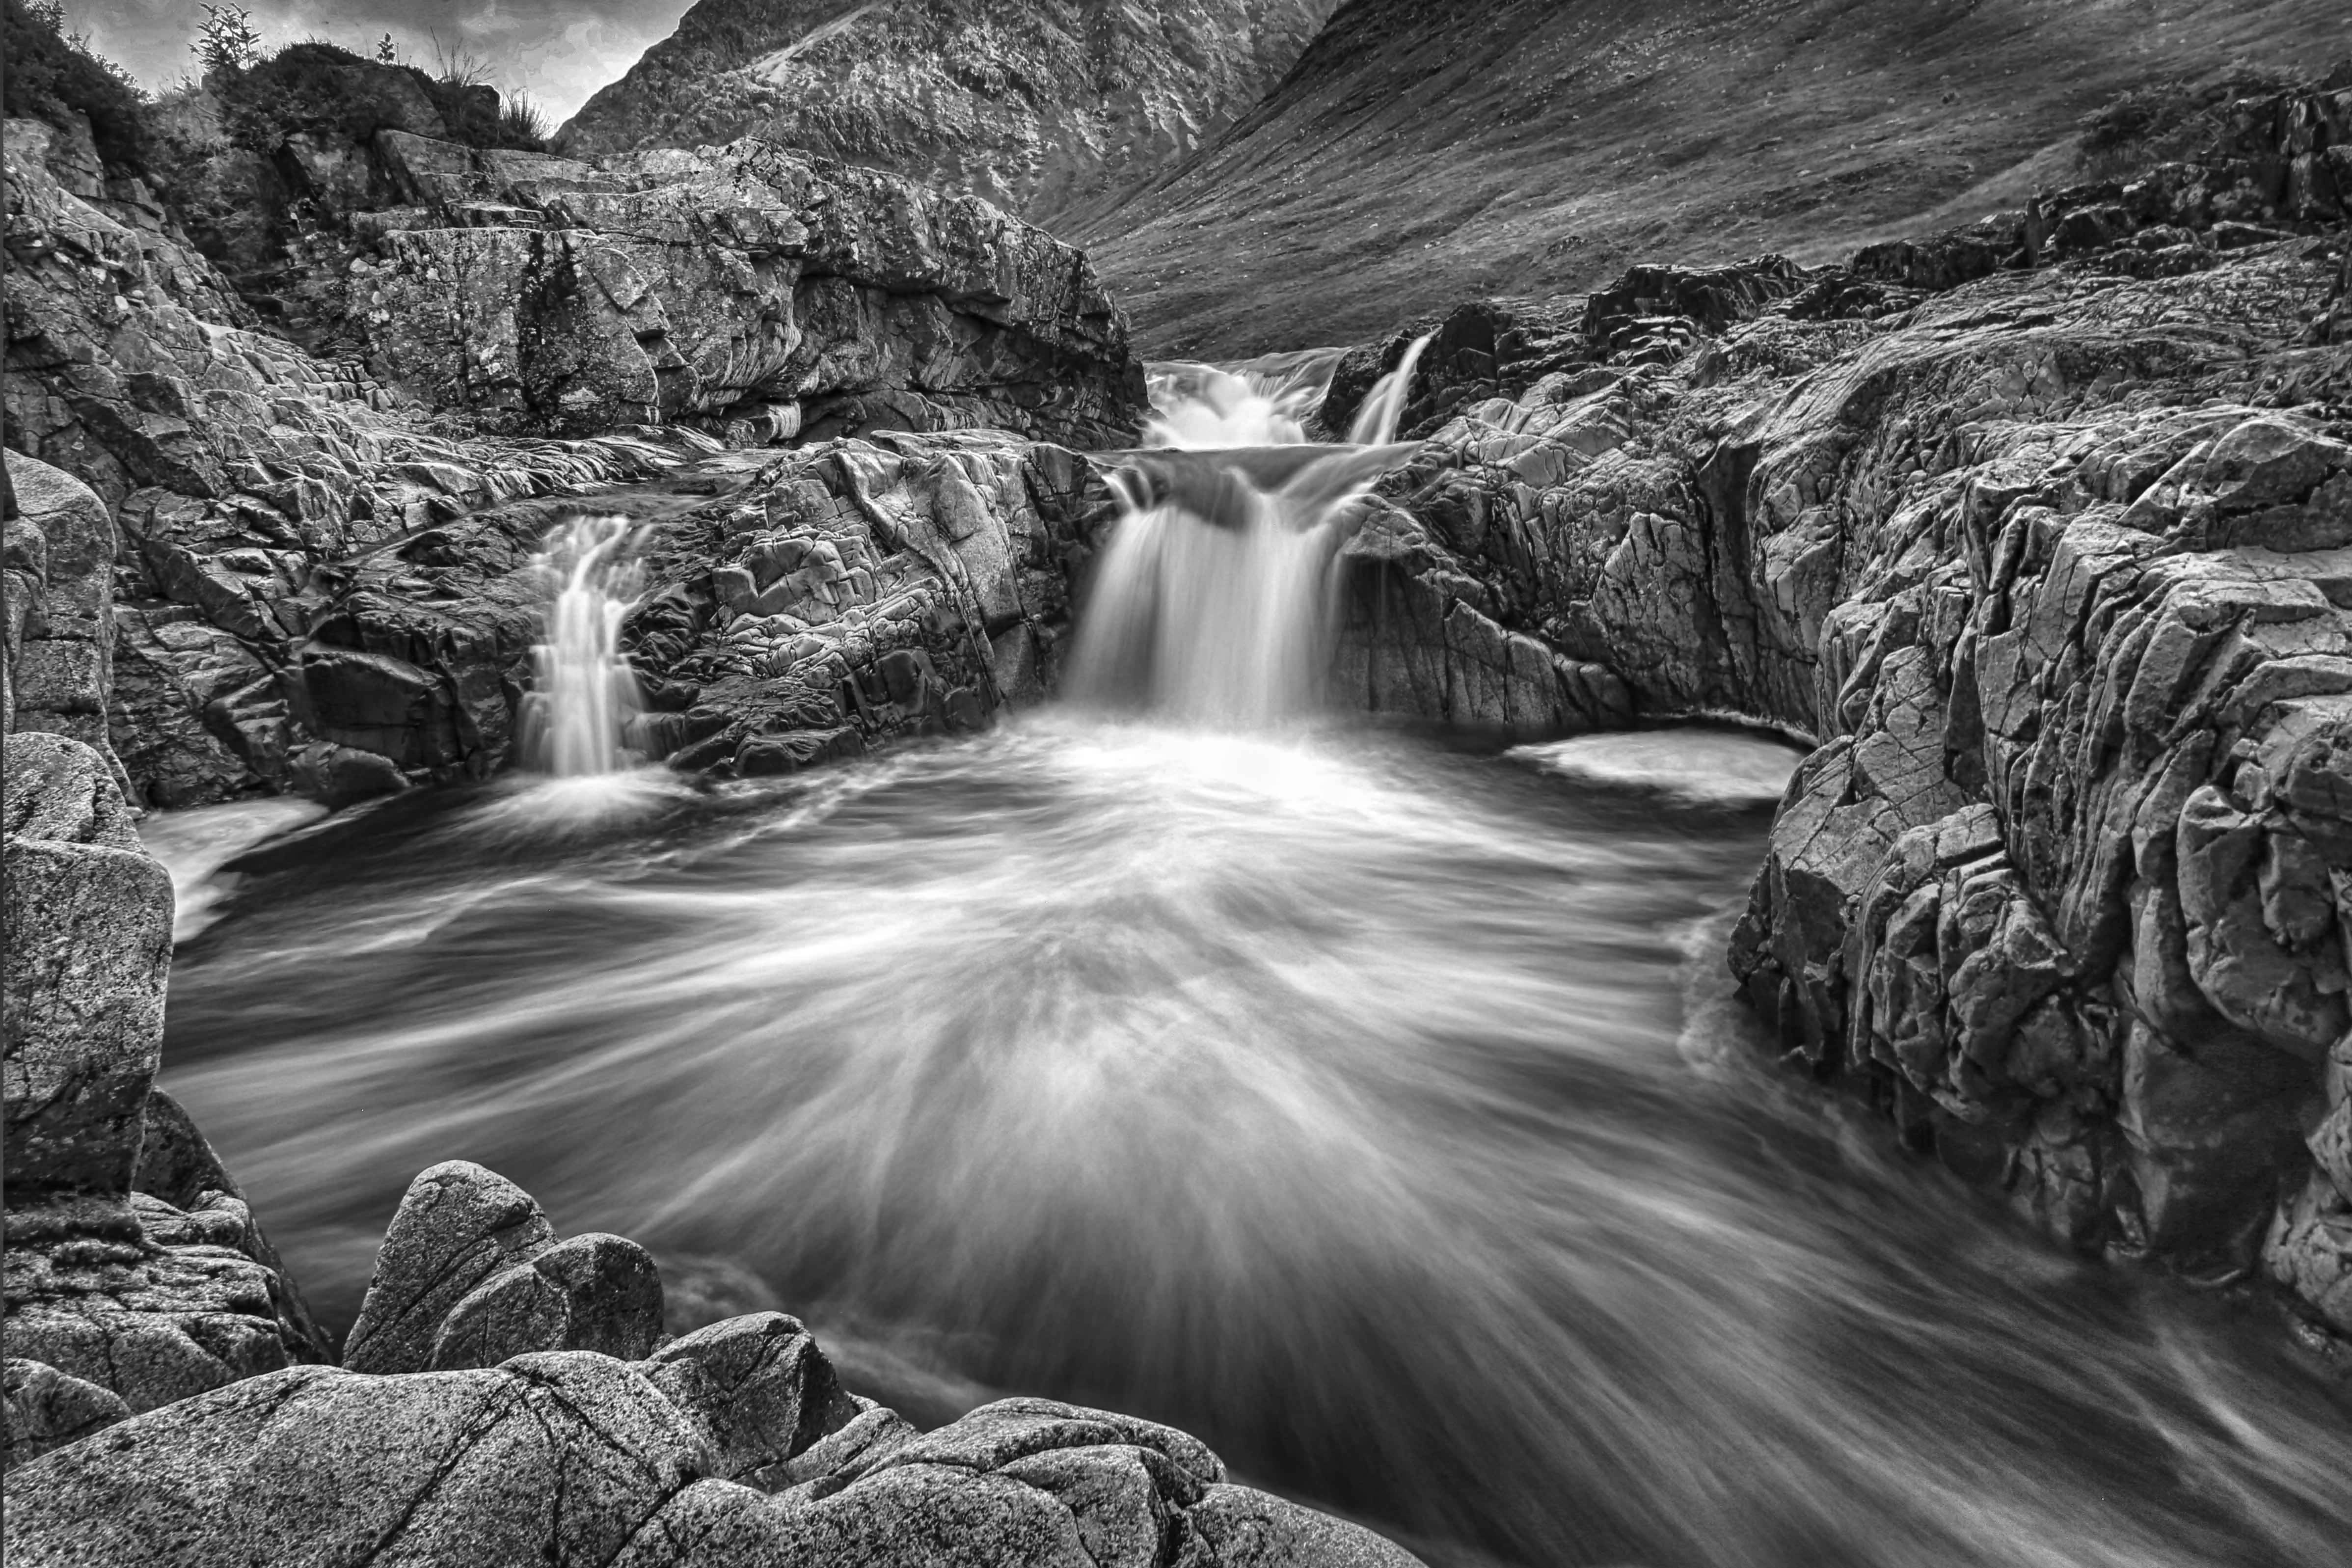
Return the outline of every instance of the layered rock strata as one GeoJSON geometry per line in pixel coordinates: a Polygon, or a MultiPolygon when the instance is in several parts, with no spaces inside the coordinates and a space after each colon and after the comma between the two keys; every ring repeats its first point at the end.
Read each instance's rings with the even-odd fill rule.
{"type": "Polygon", "coordinates": [[[1575,332],[1541,321],[1520,354],[1435,398],[1430,448],[1355,544],[1348,677],[1364,705],[1457,719],[1492,716],[1465,697],[1492,684],[1454,636],[1449,597],[1525,647],[1528,668],[1594,665],[1641,717],[1729,712],[1813,735],[1730,954],[1737,979],[1795,1057],[1881,1104],[1909,1142],[1987,1183],[2063,1239],[2222,1279],[2267,1270],[2316,1323],[2352,1332],[2352,1187],[2347,956],[2352,602],[2352,244],[2314,176],[2352,127],[2352,93],[2249,105],[2245,118],[2305,149],[2267,173],[2172,167],[2123,186],[2072,191],[1980,228],[1864,252],[1842,268],[1748,268],[1637,276],[1591,300],[1575,332]]]}
{"type": "MultiPolygon", "coordinates": [[[[491,1173],[459,1161],[421,1173],[394,1217],[343,1368],[292,1367],[128,1419],[16,1469],[10,1478],[11,1559],[29,1563],[226,1564],[266,1557],[467,1565],[536,1562],[626,1565],[1034,1563],[1213,1568],[1406,1568],[1416,1560],[1374,1534],[1232,1482],[1217,1456],[1187,1434],[1136,1418],[1039,1399],[1003,1399],[926,1435],[889,1410],[845,1391],[805,1327],[778,1311],[735,1317],[677,1338],[661,1334],[661,1284],[643,1253],[617,1237],[560,1238],[530,1196],[491,1173]]],[[[82,1415],[70,1389],[26,1378],[60,1433],[82,1415]]]]}

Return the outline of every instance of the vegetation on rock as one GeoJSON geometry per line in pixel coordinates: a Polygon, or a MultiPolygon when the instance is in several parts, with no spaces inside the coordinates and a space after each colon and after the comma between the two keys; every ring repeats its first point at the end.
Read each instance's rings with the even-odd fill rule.
{"type": "Polygon", "coordinates": [[[150,142],[143,94],[120,68],[92,53],[79,36],[67,33],[58,0],[0,0],[0,94],[11,114],[37,118],[70,132],[78,117],[86,119],[100,156],[110,164],[136,166],[143,162],[150,142]]]}

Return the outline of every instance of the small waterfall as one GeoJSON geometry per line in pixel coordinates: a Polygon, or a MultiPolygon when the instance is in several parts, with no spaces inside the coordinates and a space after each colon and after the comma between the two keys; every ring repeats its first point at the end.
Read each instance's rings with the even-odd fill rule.
{"type": "Polygon", "coordinates": [[[1114,457],[1122,516],[1098,565],[1074,651],[1069,690],[1082,703],[1143,706],[1188,721],[1256,729],[1303,714],[1315,707],[1328,663],[1336,578],[1331,568],[1353,503],[1417,448],[1392,440],[1424,338],[1370,393],[1344,444],[1307,443],[1303,421],[1324,390],[1312,367],[1280,376],[1241,374],[1204,365],[1161,367],[1150,379],[1159,416],[1147,426],[1145,448],[1114,457]]]}
{"type": "Polygon", "coordinates": [[[625,745],[629,722],[644,706],[637,682],[618,646],[621,624],[643,584],[642,567],[629,556],[638,531],[628,516],[581,516],[560,523],[532,567],[551,588],[543,641],[532,648],[537,687],[526,701],[523,752],[531,768],[563,780],[620,773],[639,760],[625,745]]]}

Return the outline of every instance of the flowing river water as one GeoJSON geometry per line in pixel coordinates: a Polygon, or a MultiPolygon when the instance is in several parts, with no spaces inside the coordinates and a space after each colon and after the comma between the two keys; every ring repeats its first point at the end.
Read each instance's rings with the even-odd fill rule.
{"type": "MultiPolygon", "coordinates": [[[[1876,1122],[1772,1068],[1721,961],[1792,753],[1722,730],[1663,731],[1522,751],[1303,712],[1296,680],[1238,691],[1231,665],[1101,616],[1239,614],[1205,590],[1265,551],[1297,552],[1299,521],[1280,484],[1250,492],[1241,542],[1191,536],[1139,489],[1127,567],[1111,559],[1089,611],[1097,699],[787,780],[695,787],[650,769],[613,776],[595,812],[549,809],[562,778],[411,795],[276,840],[223,881],[213,852],[184,858],[215,922],[185,937],[172,981],[165,1079],[209,1132],[324,1316],[348,1323],[397,1195],[423,1165],[462,1156],[520,1181],[564,1230],[631,1235],[716,1291],[765,1291],[810,1321],[855,1386],[934,1421],[1003,1392],[1041,1394],[1148,1415],[1200,1434],[1247,1479],[1366,1520],[1441,1563],[1839,1565],[2341,1565],[2352,1551],[2352,1402],[2249,1304],[2063,1257],[1950,1178],[1896,1153],[1876,1122]]],[[[166,818],[159,843],[205,840],[166,818]]]]}

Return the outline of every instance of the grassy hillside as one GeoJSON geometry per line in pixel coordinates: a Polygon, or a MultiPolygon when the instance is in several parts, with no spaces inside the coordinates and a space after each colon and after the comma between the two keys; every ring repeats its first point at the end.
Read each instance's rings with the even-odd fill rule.
{"type": "Polygon", "coordinates": [[[2123,89],[2148,82],[2313,68],[2352,50],[2352,10],[2344,0],[1349,0],[1268,99],[1200,154],[1080,234],[1150,353],[1231,356],[1360,339],[1476,293],[1533,298],[1593,287],[1637,260],[1707,261],[1767,250],[1823,259],[1860,242],[2019,204],[2033,184],[2074,179],[2079,120],[2123,89]]]}

